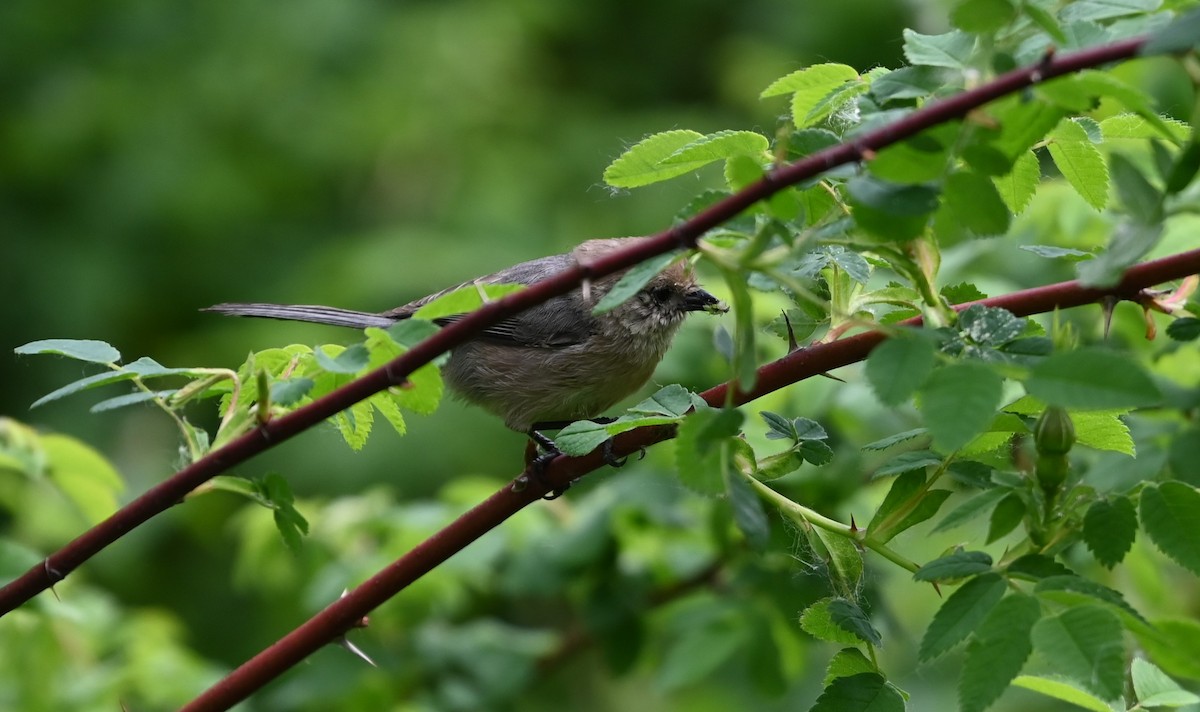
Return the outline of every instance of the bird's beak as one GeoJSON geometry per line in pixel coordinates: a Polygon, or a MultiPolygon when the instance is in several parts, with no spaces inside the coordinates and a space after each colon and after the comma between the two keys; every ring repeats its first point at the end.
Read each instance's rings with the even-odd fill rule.
{"type": "Polygon", "coordinates": [[[704,311],[713,314],[722,314],[729,311],[729,307],[718,299],[703,289],[696,288],[687,293],[684,299],[684,307],[686,311],[704,311]]]}

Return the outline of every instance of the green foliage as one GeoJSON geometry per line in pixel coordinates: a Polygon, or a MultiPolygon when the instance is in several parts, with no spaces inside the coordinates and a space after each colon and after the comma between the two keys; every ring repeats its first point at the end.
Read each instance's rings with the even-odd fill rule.
{"type": "MultiPolygon", "coordinates": [[[[1116,309],[1111,337],[1095,314],[1029,318],[977,304],[958,313],[952,305],[1077,275],[1086,285],[1109,286],[1145,255],[1191,245],[1200,150],[1192,125],[1160,113],[1194,100],[1194,56],[1082,71],[1010,95],[775,194],[703,237],[696,269],[735,309],[709,340],[686,331],[660,379],[754,388],[763,361],[868,328],[887,333],[859,372],[837,373],[853,385],[803,384],[771,396],[756,427],[737,407],[712,408],[684,386],[667,385],[609,422],[577,421],[556,434],[565,455],[588,454],[619,434],[648,425],[677,428],[670,454],[524,515],[410,587],[363,637],[389,657],[378,676],[367,670],[328,686],[357,708],[491,709],[521,706],[554,667],[594,646],[596,668],[613,675],[648,676],[664,698],[704,695],[735,679],[742,706],[816,682],[810,638],[847,647],[833,654],[812,710],[922,710],[932,703],[901,692],[908,658],[945,664],[966,712],[991,708],[1011,684],[1087,709],[1192,705],[1197,698],[1168,677],[1200,678],[1184,577],[1200,573],[1193,523],[1200,517],[1195,416],[1196,310],[1187,290],[1136,295],[1143,309],[1169,312],[1168,344],[1139,342],[1149,325],[1116,309]],[[1174,104],[1160,102],[1148,77],[1168,74],[1192,92],[1174,104]],[[894,615],[921,640],[916,650],[875,610],[894,615]],[[876,576],[875,566],[903,568],[913,577],[876,576]],[[1131,635],[1154,663],[1128,657],[1131,635]],[[939,591],[958,586],[931,615],[939,591]],[[702,352],[712,342],[725,361],[702,352]]],[[[773,181],[776,166],[864,136],[946,96],[1047,55],[1155,30],[1154,53],[1192,48],[1196,14],[1173,18],[1187,3],[957,1],[949,11],[950,33],[903,33],[906,66],[861,71],[845,63],[815,64],[747,89],[748,76],[793,62],[747,52],[726,56],[728,89],[764,99],[764,115],[787,108],[778,125],[759,130],[668,130],[636,141],[603,171],[607,186],[628,190],[696,174],[696,184],[675,181],[661,214],[691,215],[749,184],[773,181]]],[[[104,341],[45,340],[16,348],[17,353],[57,355],[101,367],[38,398],[37,407],[108,385],[129,389],[92,407],[118,418],[149,404],[176,424],[188,463],[394,359],[436,330],[432,320],[464,313],[520,287],[470,284],[431,301],[412,319],[345,345],[295,345],[256,351],[238,369],[168,368],[146,357],[128,363],[104,341]],[[218,422],[200,404],[219,397],[218,422]]],[[[501,485],[462,477],[407,453],[403,462],[445,476],[435,497],[407,478],[359,496],[317,495],[278,474],[219,477],[194,494],[229,491],[272,511],[270,521],[255,510],[215,528],[208,512],[196,531],[236,531],[236,581],[292,621],[384,566],[501,485]]],[[[20,474],[0,487],[0,505],[34,545],[0,543],[0,569],[15,576],[60,534],[26,510],[46,484],[84,520],[93,523],[115,509],[123,480],[97,452],[77,441],[1,420],[0,471],[20,474]]],[[[410,416],[436,410],[445,389],[435,364],[332,417],[330,430],[361,451],[381,419],[403,436],[410,416]]],[[[631,269],[596,306],[597,314],[621,304],[681,254],[668,254],[631,269]]],[[[298,675],[265,708],[330,709],[329,690],[298,675]]],[[[210,673],[199,661],[183,659],[176,668],[197,677],[210,673]]],[[[475,433],[453,432],[452,441],[475,449],[475,433]]],[[[162,635],[162,650],[179,653],[179,636],[162,635]]],[[[46,612],[30,612],[49,640],[46,612]]],[[[507,176],[518,164],[494,159],[507,176]]],[[[192,496],[197,509],[216,498],[192,496]]]]}

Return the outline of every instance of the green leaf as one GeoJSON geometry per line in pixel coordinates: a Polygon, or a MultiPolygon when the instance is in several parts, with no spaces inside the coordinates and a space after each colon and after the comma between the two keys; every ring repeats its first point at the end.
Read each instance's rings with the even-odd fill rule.
{"type": "Polygon", "coordinates": [[[740,473],[726,469],[726,481],[727,493],[734,517],[734,521],[752,548],[758,550],[764,549],[769,539],[769,523],[760,497],[740,473]]]}
{"type": "Polygon", "coordinates": [[[885,214],[902,217],[923,216],[931,213],[937,209],[939,192],[935,185],[899,184],[886,181],[865,174],[856,177],[847,182],[846,189],[853,201],[857,204],[885,214]]]}
{"type": "Polygon", "coordinates": [[[1133,687],[1140,706],[1148,708],[1157,707],[1177,707],[1200,703],[1200,697],[1182,688],[1157,667],[1143,658],[1135,657],[1132,662],[1131,673],[1133,687]]]}
{"type": "Polygon", "coordinates": [[[951,21],[954,26],[964,31],[977,34],[983,34],[995,32],[1010,22],[1016,15],[1016,10],[1009,0],[960,0],[951,13],[951,21]]]}
{"type": "Polygon", "coordinates": [[[14,349],[14,353],[22,355],[43,354],[61,355],[78,360],[103,364],[115,364],[122,359],[119,351],[104,341],[91,340],[50,339],[36,341],[25,344],[14,349]]]}
{"type": "Polygon", "coordinates": [[[993,179],[999,194],[1001,198],[1013,214],[1019,214],[1023,212],[1033,198],[1041,178],[1040,166],[1036,157],[1032,151],[1026,150],[1019,154],[1008,173],[993,179]]]}
{"type": "Polygon", "coordinates": [[[908,66],[891,71],[873,80],[870,91],[873,97],[881,104],[893,100],[925,98],[943,85],[942,73],[938,69],[925,66],[908,66]]]}
{"type": "Polygon", "coordinates": [[[1192,486],[1177,481],[1170,481],[1142,489],[1140,503],[1140,520],[1143,528],[1157,547],[1165,554],[1195,574],[1200,575],[1200,537],[1196,536],[1194,527],[1200,520],[1200,493],[1192,486]]]}
{"type": "Polygon", "coordinates": [[[969,645],[959,684],[959,699],[962,712],[981,712],[995,701],[1017,675],[1032,651],[1030,632],[1042,613],[1037,600],[1030,596],[1014,593],[1002,599],[992,610],[979,627],[969,645]]]}
{"type": "Polygon", "coordinates": [[[1169,324],[1166,330],[1167,335],[1172,339],[1176,341],[1193,341],[1200,337],[1200,319],[1193,317],[1182,317],[1176,319],[1169,324]]]}
{"type": "MultiPolygon", "coordinates": [[[[897,444],[908,441],[927,434],[927,429],[923,428],[918,428],[901,432],[861,446],[864,451],[880,451],[885,450],[897,444]]],[[[936,461],[940,461],[939,457],[936,461]]]]}
{"type": "Polygon", "coordinates": [[[809,712],[902,712],[906,709],[904,699],[896,689],[887,684],[886,679],[877,673],[868,672],[837,678],[825,688],[809,712]]]}
{"type": "Polygon", "coordinates": [[[638,187],[665,180],[688,173],[703,165],[708,161],[698,161],[692,164],[680,164],[662,165],[664,160],[692,142],[704,138],[703,134],[688,130],[674,130],[649,136],[627,150],[605,169],[603,177],[606,183],[614,187],[627,188],[638,187]]]}
{"type": "Polygon", "coordinates": [[[577,457],[590,453],[612,437],[607,430],[606,424],[584,420],[571,423],[561,430],[554,438],[555,444],[561,452],[567,455],[577,457]]]}
{"type": "Polygon", "coordinates": [[[866,376],[877,396],[884,404],[894,406],[905,402],[929,376],[935,363],[935,350],[931,341],[902,331],[899,335],[884,341],[871,351],[866,364],[866,376]]]}
{"type": "Polygon", "coordinates": [[[1007,584],[1003,577],[993,572],[987,572],[969,580],[947,598],[932,620],[921,642],[918,658],[923,662],[931,660],[949,651],[975,631],[1002,598],[1007,589],[1007,584]]]}
{"type": "Polygon", "coordinates": [[[1149,224],[1162,220],[1162,195],[1145,177],[1132,161],[1121,154],[1115,152],[1110,159],[1112,177],[1123,207],[1137,221],[1149,224]]]}
{"type": "Polygon", "coordinates": [[[920,410],[933,437],[935,446],[942,451],[952,451],[961,447],[987,428],[994,417],[1002,395],[1003,378],[986,366],[975,362],[963,361],[935,370],[921,389],[920,410]]]}
{"type": "Polygon", "coordinates": [[[1074,577],[1073,571],[1052,558],[1044,555],[1036,554],[1026,554],[1012,561],[1005,569],[1009,576],[1018,578],[1041,579],[1053,577],[1074,577]]]}
{"type": "Polygon", "coordinates": [[[748,156],[754,158],[765,158],[770,147],[768,139],[758,132],[725,130],[709,134],[693,141],[680,148],[662,160],[660,165],[667,166],[678,164],[688,165],[694,168],[697,163],[703,164],[738,156],[748,156]]]}
{"type": "MultiPolygon", "coordinates": [[[[926,506],[920,517],[911,522],[903,521],[915,514],[920,505],[930,498],[925,497],[924,488],[927,478],[924,468],[906,472],[894,481],[885,498],[868,525],[866,529],[875,540],[885,543],[902,531],[933,516],[936,511],[936,506],[929,511],[930,507],[926,506]],[[908,525],[901,527],[902,522],[908,525]]],[[[936,490],[945,494],[931,497],[938,508],[950,492],[945,490],[936,490]]]]}
{"type": "Polygon", "coordinates": [[[929,450],[918,450],[901,453],[876,470],[872,476],[872,480],[916,470],[923,470],[928,467],[940,465],[944,459],[941,455],[929,450]]]}
{"type": "Polygon", "coordinates": [[[719,458],[719,444],[722,439],[736,436],[744,417],[737,409],[705,409],[699,410],[683,420],[679,427],[676,439],[676,463],[681,481],[695,491],[706,494],[722,494],[726,490],[719,458]]]}
{"type": "Polygon", "coordinates": [[[829,555],[827,561],[835,585],[848,595],[859,590],[864,569],[862,552],[854,542],[846,537],[814,526],[811,530],[822,543],[829,555]]]}
{"type": "Polygon", "coordinates": [[[314,380],[303,377],[296,377],[272,383],[270,391],[270,403],[285,407],[289,407],[298,403],[314,387],[314,380]]]}
{"type": "Polygon", "coordinates": [[[295,552],[300,550],[302,543],[302,536],[307,534],[309,530],[308,521],[294,508],[294,498],[287,480],[277,473],[269,473],[261,482],[260,491],[266,502],[273,510],[273,517],[276,527],[288,548],[295,552]]]}
{"type": "Polygon", "coordinates": [[[88,412],[99,413],[150,401],[156,398],[167,398],[178,392],[177,388],[157,391],[139,391],[107,399],[94,404],[88,412]]]}
{"type": "Polygon", "coordinates": [[[727,617],[722,617],[703,625],[686,629],[667,651],[658,670],[658,686],[665,691],[674,690],[696,682],[706,677],[735,656],[745,645],[751,630],[749,626],[741,625],[727,617]]]}
{"type": "Polygon", "coordinates": [[[935,533],[950,530],[956,527],[961,526],[991,510],[999,501],[1006,497],[1009,492],[1006,488],[997,487],[980,492],[950,512],[931,530],[935,533]]]}
{"type": "Polygon", "coordinates": [[[1137,517],[1134,504],[1128,497],[1118,495],[1110,498],[1096,501],[1088,509],[1083,520],[1083,538],[1088,548],[1102,565],[1111,568],[1121,562],[1132,546],[1136,534],[1137,524],[1137,517]]]}
{"type": "Polygon", "coordinates": [[[1063,120],[1052,134],[1052,139],[1047,147],[1055,164],[1068,182],[1087,203],[1097,210],[1103,210],[1107,204],[1109,179],[1108,170],[1102,155],[1089,138],[1085,129],[1077,120],[1063,120]]]}
{"type": "Polygon", "coordinates": [[[1002,499],[993,510],[990,520],[986,543],[990,544],[1010,533],[1020,524],[1027,511],[1024,501],[1014,493],[1002,499]]]}
{"type": "Polygon", "coordinates": [[[592,313],[598,315],[605,313],[619,306],[636,294],[648,283],[672,263],[682,257],[676,253],[667,253],[647,260],[629,269],[597,303],[593,308],[592,313]]]}
{"type": "Polygon", "coordinates": [[[1018,248],[1049,259],[1057,259],[1061,258],[1070,261],[1080,261],[1094,258],[1092,253],[1077,249],[1043,245],[1020,245],[1018,248]]]}
{"type": "Polygon", "coordinates": [[[1070,23],[1080,21],[1088,21],[1105,20],[1124,16],[1149,12],[1157,9],[1161,6],[1162,0],[1081,0],[1065,7],[1059,15],[1064,23],[1070,23]]]}
{"type": "Polygon", "coordinates": [[[981,551],[969,551],[959,550],[949,555],[938,558],[922,566],[913,575],[914,580],[921,581],[936,581],[966,577],[991,571],[993,563],[991,556],[981,551]]]}
{"type": "Polygon", "coordinates": [[[1112,712],[1113,708],[1106,703],[1090,693],[1079,689],[1070,683],[1059,680],[1027,675],[1020,675],[1013,680],[1012,684],[1079,707],[1092,712],[1112,712]]]}
{"type": "Polygon", "coordinates": [[[1032,628],[1032,639],[1036,648],[1053,663],[1055,670],[1085,685],[1106,699],[1117,699],[1123,690],[1123,670],[1124,650],[1121,621],[1111,611],[1095,605],[1071,607],[1057,616],[1043,618],[1032,628]]]}
{"type": "Polygon", "coordinates": [[[1009,210],[992,180],[980,174],[967,171],[959,171],[947,176],[943,186],[944,202],[953,217],[961,224],[978,236],[1004,235],[1008,230],[1010,221],[1009,210]]]}
{"type": "Polygon", "coordinates": [[[1189,12],[1184,13],[1176,17],[1165,27],[1151,34],[1150,38],[1139,50],[1138,55],[1147,56],[1183,52],[1195,47],[1200,41],[1200,9],[1193,9],[1189,12]]]}
{"type": "Polygon", "coordinates": [[[471,283],[450,291],[421,306],[412,316],[417,319],[431,321],[435,319],[469,313],[479,308],[488,302],[497,300],[524,289],[529,285],[519,284],[495,284],[471,283]]]}
{"type": "Polygon", "coordinates": [[[1134,618],[1144,622],[1140,613],[1126,602],[1121,593],[1089,579],[1072,574],[1064,575],[1048,576],[1040,580],[1034,590],[1040,597],[1061,602],[1068,602],[1074,605],[1083,597],[1100,601],[1111,605],[1127,613],[1134,618]]]}
{"type": "Polygon", "coordinates": [[[975,38],[964,32],[958,31],[937,35],[925,35],[906,28],[903,32],[904,40],[904,53],[910,64],[915,65],[943,67],[954,69],[967,69],[969,60],[975,45],[975,38]]]}
{"type": "Polygon", "coordinates": [[[818,600],[804,610],[800,617],[799,622],[801,629],[819,640],[846,645],[856,645],[860,643],[858,636],[834,623],[830,607],[835,598],[830,597],[818,600]]]}
{"type": "Polygon", "coordinates": [[[822,684],[826,687],[838,678],[851,676],[861,673],[877,673],[877,668],[858,648],[843,648],[833,656],[827,668],[825,677],[822,684]]]}
{"type": "Polygon", "coordinates": [[[735,319],[736,333],[734,367],[739,388],[744,392],[752,389],[757,377],[757,368],[755,343],[757,330],[754,320],[754,305],[743,275],[728,270],[725,275],[731,298],[735,319]]]}
{"type": "Polygon", "coordinates": [[[699,400],[697,396],[679,384],[671,384],[662,388],[645,400],[630,408],[630,412],[642,415],[683,416],[694,407],[699,400]]]}
{"type": "Polygon", "coordinates": [[[315,348],[313,353],[317,364],[324,370],[332,373],[355,374],[364,369],[368,365],[369,353],[365,344],[354,344],[334,355],[327,353],[328,350],[339,347],[328,345],[315,348]]]}
{"type": "Polygon", "coordinates": [[[1020,337],[1026,330],[1028,321],[1015,316],[1005,309],[985,306],[976,304],[960,313],[958,324],[959,331],[976,344],[995,347],[1001,346],[1020,337]]]}
{"type": "Polygon", "coordinates": [[[61,492],[83,515],[89,524],[97,524],[115,512],[118,507],[117,495],[124,489],[124,482],[117,470],[96,450],[78,440],[63,435],[45,434],[38,439],[45,458],[47,474],[61,492]]]}
{"type": "Polygon", "coordinates": [[[1200,425],[1195,425],[1182,429],[1175,433],[1168,449],[1168,461],[1173,477],[1194,486],[1200,486],[1200,425]]]}
{"type": "Polygon", "coordinates": [[[870,88],[869,84],[860,80],[856,79],[844,83],[828,92],[813,106],[805,112],[800,113],[807,105],[798,100],[799,94],[793,95],[792,108],[793,119],[796,126],[800,129],[818,124],[858,96],[867,93],[870,88]]]}
{"type": "Polygon", "coordinates": [[[1077,269],[1080,281],[1085,286],[1105,288],[1115,286],[1120,280],[1126,269],[1135,263],[1158,243],[1162,235],[1163,227],[1162,223],[1146,224],[1126,220],[1118,223],[1113,233],[1107,248],[1094,259],[1080,264],[1077,269]]]}
{"type": "MultiPolygon", "coordinates": [[[[369,400],[373,403],[385,398],[392,400],[398,406],[420,414],[429,414],[435,411],[439,405],[445,389],[440,371],[435,364],[426,364],[409,375],[406,383],[389,388],[386,392],[375,395],[369,400]]],[[[378,368],[402,354],[408,349],[393,338],[395,331],[391,328],[386,330],[375,328],[369,328],[364,331],[366,338],[365,344],[370,354],[368,369],[378,368]]]]}
{"type": "Polygon", "coordinates": [[[843,598],[834,598],[829,605],[829,614],[833,623],[843,629],[851,633],[861,640],[877,647],[882,644],[880,633],[874,628],[865,612],[853,601],[843,598]]]}
{"type": "Polygon", "coordinates": [[[374,421],[374,409],[371,403],[364,401],[356,404],[334,416],[333,423],[339,433],[352,450],[356,451],[361,450],[370,434],[374,421]]]}
{"type": "Polygon", "coordinates": [[[761,93],[760,98],[788,94],[792,95],[791,105],[794,124],[801,129],[816,121],[805,119],[825,98],[840,87],[858,79],[858,73],[854,68],[840,64],[828,63],[816,65],[799,70],[777,80],[770,85],[761,93]]]}
{"type": "Polygon", "coordinates": [[[1161,401],[1159,389],[1139,364],[1111,351],[1091,348],[1055,354],[1035,366],[1026,385],[1028,392],[1042,401],[1073,409],[1090,410],[1129,408],[1153,405],[1161,401]]]}

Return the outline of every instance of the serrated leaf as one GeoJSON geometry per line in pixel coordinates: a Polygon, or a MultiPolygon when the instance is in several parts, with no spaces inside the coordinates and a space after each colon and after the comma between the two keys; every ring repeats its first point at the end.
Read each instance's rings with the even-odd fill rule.
{"type": "Polygon", "coordinates": [[[1153,223],[1162,220],[1162,196],[1159,192],[1130,160],[1120,153],[1113,153],[1110,159],[1112,178],[1122,205],[1133,218],[1143,223],[1153,223]]]}
{"type": "Polygon", "coordinates": [[[949,530],[967,523],[986,513],[1008,494],[1009,490],[999,487],[990,489],[975,495],[948,513],[931,531],[935,533],[949,530]]]}
{"type": "Polygon", "coordinates": [[[683,416],[692,409],[697,397],[681,385],[671,384],[660,389],[648,398],[629,409],[631,413],[646,415],[683,416]]]}
{"type": "Polygon", "coordinates": [[[1007,582],[997,573],[989,572],[970,579],[947,598],[933,618],[921,642],[918,658],[922,661],[929,661],[949,651],[975,631],[1002,598],[1007,589],[1007,582]]]}
{"type": "Polygon", "coordinates": [[[919,469],[923,470],[928,467],[940,465],[944,459],[941,455],[930,450],[920,450],[902,453],[891,459],[873,473],[872,479],[878,479],[884,477],[900,474],[919,469]]]}
{"type": "Polygon", "coordinates": [[[1070,608],[1058,615],[1039,620],[1032,630],[1033,645],[1052,662],[1055,670],[1083,684],[1106,699],[1119,698],[1123,688],[1123,669],[1124,651],[1121,622],[1111,611],[1096,605],[1084,605],[1070,608]]]}
{"type": "Polygon", "coordinates": [[[1008,230],[1011,218],[1009,210],[992,180],[980,174],[967,171],[959,171],[947,176],[943,186],[943,199],[945,205],[957,222],[961,224],[977,236],[992,236],[1005,234],[1008,230]]]}
{"type": "Polygon", "coordinates": [[[865,367],[867,378],[880,401],[887,405],[898,405],[908,400],[932,372],[935,361],[935,349],[930,340],[902,332],[898,335],[884,341],[871,351],[865,367]]]}
{"type": "Polygon", "coordinates": [[[726,490],[719,459],[719,444],[722,439],[735,436],[738,432],[744,416],[737,409],[701,409],[684,419],[680,425],[676,439],[676,463],[681,481],[695,491],[706,494],[721,494],[726,490]]]}
{"type": "Polygon", "coordinates": [[[1161,4],[1163,0],[1082,0],[1066,6],[1059,15],[1064,23],[1104,20],[1130,15],[1150,12],[1157,9],[1161,4]]]}
{"type": "Polygon", "coordinates": [[[1193,9],[1189,12],[1183,13],[1174,18],[1167,26],[1153,33],[1148,40],[1139,50],[1139,55],[1146,56],[1158,54],[1168,54],[1182,52],[1195,47],[1200,40],[1200,10],[1193,9]]]}
{"type": "Polygon", "coordinates": [[[1001,198],[1013,214],[1019,214],[1023,212],[1033,198],[1041,178],[1040,167],[1034,152],[1027,150],[1019,154],[1008,173],[993,179],[999,194],[1001,198]]]}
{"type": "Polygon", "coordinates": [[[1093,254],[1089,252],[1072,248],[1066,248],[1054,246],[1040,245],[1022,245],[1018,248],[1049,259],[1065,259],[1069,261],[1081,261],[1094,258],[1093,254]]]}
{"type": "Polygon", "coordinates": [[[79,440],[62,435],[46,434],[39,437],[39,443],[45,458],[47,474],[61,492],[83,515],[89,524],[98,524],[118,509],[117,495],[124,489],[124,481],[115,468],[97,451],[79,440]]]}
{"type": "Polygon", "coordinates": [[[1070,569],[1052,558],[1041,554],[1026,554],[1012,561],[1004,570],[1012,577],[1027,577],[1031,579],[1041,579],[1058,576],[1073,576],[1074,574],[1070,569]]]}
{"type": "Polygon", "coordinates": [[[638,264],[628,270],[593,307],[592,314],[597,315],[603,314],[619,306],[636,294],[648,283],[672,263],[681,258],[679,254],[669,253],[654,257],[638,264]]]}
{"type": "Polygon", "coordinates": [[[923,428],[917,428],[910,430],[901,432],[872,442],[862,446],[862,450],[869,451],[881,451],[889,448],[897,444],[908,441],[927,434],[927,429],[923,428]]]}
{"type": "Polygon", "coordinates": [[[157,398],[167,398],[178,392],[177,388],[157,391],[140,391],[111,398],[98,402],[91,407],[88,412],[97,413],[104,412],[153,400],[157,398]]]}
{"type": "Polygon", "coordinates": [[[951,21],[955,27],[967,32],[982,34],[995,32],[1008,23],[1016,16],[1016,10],[1009,0],[960,0],[951,13],[951,21]]]}
{"type": "Polygon", "coordinates": [[[703,138],[703,134],[688,130],[675,130],[651,135],[628,149],[605,169],[603,179],[610,186],[627,188],[638,187],[665,180],[688,173],[705,164],[708,161],[699,161],[693,164],[682,164],[662,165],[662,161],[693,141],[703,138]]]}
{"type": "Polygon", "coordinates": [[[307,395],[314,385],[314,380],[303,377],[294,377],[294,378],[278,381],[271,385],[270,394],[270,403],[286,407],[294,405],[302,398],[307,395]]]}
{"type": "Polygon", "coordinates": [[[357,451],[363,447],[373,427],[374,419],[374,409],[370,402],[361,401],[334,416],[333,423],[344,440],[351,449],[357,451]]]}
{"type": "Polygon", "coordinates": [[[759,97],[764,98],[786,94],[792,94],[791,104],[793,119],[798,129],[816,121],[806,121],[806,117],[832,92],[850,82],[858,79],[858,73],[854,68],[841,64],[827,63],[816,65],[799,70],[777,80],[767,87],[759,97]]]}
{"type": "Polygon", "coordinates": [[[870,88],[869,84],[858,79],[854,79],[834,88],[821,97],[817,103],[810,107],[798,100],[799,94],[793,95],[792,106],[793,120],[798,129],[814,126],[819,123],[850,102],[854,97],[867,93],[870,88]]]}
{"type": "Polygon", "coordinates": [[[1143,658],[1134,657],[1131,667],[1131,675],[1133,687],[1140,706],[1148,708],[1157,707],[1177,707],[1192,704],[1200,703],[1200,697],[1182,688],[1157,667],[1143,658]]]}
{"type": "Polygon", "coordinates": [[[497,284],[471,283],[448,292],[423,305],[413,314],[413,318],[426,321],[469,313],[488,303],[525,289],[528,285],[520,284],[497,284]]]}
{"type": "Polygon", "coordinates": [[[920,391],[919,408],[934,439],[935,446],[942,451],[952,451],[961,447],[987,428],[994,417],[1002,395],[1003,378],[989,368],[976,362],[964,361],[934,370],[920,391]]]}
{"type": "Polygon", "coordinates": [[[906,709],[904,699],[896,689],[887,684],[886,679],[877,673],[860,673],[853,675],[836,678],[826,687],[809,712],[902,712],[906,709]]]}
{"type": "Polygon", "coordinates": [[[1102,565],[1110,569],[1121,561],[1131,548],[1136,534],[1137,524],[1137,517],[1134,505],[1129,498],[1122,496],[1115,496],[1108,499],[1096,501],[1088,509],[1083,520],[1083,538],[1088,548],[1102,565]]]}
{"type": "Polygon", "coordinates": [[[561,430],[554,438],[555,444],[561,452],[569,456],[579,457],[588,454],[611,438],[605,424],[585,420],[571,423],[561,430]]]}
{"type": "Polygon", "coordinates": [[[1020,675],[1012,681],[1012,684],[1079,707],[1092,712],[1112,712],[1113,708],[1092,694],[1078,688],[1069,682],[1028,675],[1020,675]]]}
{"type": "Polygon", "coordinates": [[[993,561],[990,555],[981,551],[966,551],[960,550],[932,561],[920,567],[913,575],[914,580],[921,581],[934,581],[959,578],[984,573],[991,570],[993,561]]]}
{"type": "Polygon", "coordinates": [[[1085,286],[1105,288],[1115,286],[1120,280],[1127,268],[1131,266],[1154,247],[1162,237],[1163,227],[1162,223],[1146,224],[1123,219],[1116,225],[1106,249],[1093,259],[1079,264],[1077,270],[1080,282],[1085,286]]]}
{"type": "Polygon", "coordinates": [[[1014,593],[1002,599],[991,611],[980,626],[969,645],[959,684],[959,699],[962,712],[981,712],[995,701],[1017,675],[1032,651],[1031,631],[1041,614],[1040,604],[1033,597],[1014,593]]]}
{"type": "Polygon", "coordinates": [[[1052,134],[1052,140],[1047,147],[1055,164],[1068,182],[1087,203],[1097,210],[1103,210],[1107,204],[1109,179],[1108,170],[1102,155],[1090,139],[1084,127],[1074,120],[1064,120],[1052,134]]]}
{"type": "Polygon", "coordinates": [[[36,341],[25,344],[14,349],[14,353],[23,355],[47,354],[64,356],[73,359],[102,364],[116,364],[122,359],[118,350],[106,342],[94,340],[50,339],[36,341]]]}
{"type": "Polygon", "coordinates": [[[754,158],[763,158],[770,147],[768,139],[757,132],[724,130],[703,136],[678,149],[670,155],[662,159],[660,165],[665,166],[680,164],[694,166],[698,163],[702,164],[738,156],[748,156],[754,158]]]}
{"type": "Polygon", "coordinates": [[[834,598],[829,605],[829,611],[832,622],[841,628],[851,633],[863,641],[875,646],[880,646],[882,642],[881,636],[871,623],[866,613],[853,601],[843,598],[834,598]]]}
{"type": "Polygon", "coordinates": [[[990,519],[986,543],[990,544],[1007,535],[1017,527],[1025,516],[1027,509],[1023,500],[1014,493],[1002,499],[993,510],[990,519]]]}
{"type": "Polygon", "coordinates": [[[964,32],[958,31],[937,35],[925,35],[906,28],[903,32],[904,40],[904,53],[910,64],[915,65],[943,67],[960,70],[966,69],[975,45],[975,38],[964,32]]]}
{"type": "Polygon", "coordinates": [[[331,354],[327,351],[336,347],[328,345],[316,348],[313,353],[317,363],[322,369],[333,373],[354,374],[364,369],[368,365],[369,355],[367,348],[364,344],[355,344],[335,354],[331,354]]]}
{"type": "Polygon", "coordinates": [[[1109,604],[1129,614],[1140,621],[1145,622],[1141,614],[1126,601],[1121,593],[1089,579],[1072,574],[1051,576],[1040,579],[1034,590],[1039,596],[1052,600],[1078,602],[1082,596],[1109,604]],[[1056,594],[1068,594],[1064,596],[1056,594]]]}
{"type": "Polygon", "coordinates": [[[1033,367],[1026,386],[1029,393],[1044,402],[1081,410],[1096,410],[1130,408],[1153,405],[1162,400],[1159,389],[1139,364],[1114,352],[1095,348],[1088,348],[1053,355],[1033,367]]]}
{"type": "Polygon", "coordinates": [[[871,94],[880,104],[893,100],[924,98],[943,85],[942,72],[935,68],[926,66],[909,66],[894,70],[871,81],[871,94]]]}
{"type": "Polygon", "coordinates": [[[978,305],[973,305],[959,314],[958,328],[964,335],[977,344],[998,347],[1020,337],[1026,330],[1027,320],[1015,316],[1005,309],[978,305]]]}
{"type": "Polygon", "coordinates": [[[848,595],[857,590],[861,582],[864,568],[862,552],[858,547],[855,542],[844,536],[830,532],[818,527],[813,527],[812,530],[824,546],[829,556],[827,560],[835,585],[848,595]]]}
{"type": "Polygon", "coordinates": [[[806,608],[800,616],[799,623],[801,629],[819,640],[846,645],[857,645],[860,641],[856,635],[838,626],[833,620],[830,607],[835,598],[829,597],[817,601],[806,608]]]}
{"type": "Polygon", "coordinates": [[[1172,340],[1179,341],[1193,341],[1200,337],[1200,319],[1193,317],[1182,317],[1176,319],[1169,324],[1166,330],[1167,334],[1172,340]]]}
{"type": "Polygon", "coordinates": [[[764,548],[769,538],[769,523],[761,500],[755,491],[738,472],[726,470],[727,493],[734,517],[734,521],[752,548],[760,550],[764,548]]]}
{"type": "Polygon", "coordinates": [[[846,189],[854,204],[888,215],[900,217],[916,217],[928,215],[938,208],[939,191],[935,186],[918,184],[901,184],[885,181],[866,174],[855,177],[846,183],[846,189]]]}
{"type": "Polygon", "coordinates": [[[1159,550],[1178,563],[1200,576],[1200,538],[1195,535],[1195,524],[1200,521],[1200,492],[1195,488],[1181,482],[1170,481],[1142,489],[1140,497],[1140,519],[1142,527],[1159,550]]]}
{"type": "Polygon", "coordinates": [[[858,648],[843,648],[832,657],[826,671],[825,677],[822,684],[827,687],[831,683],[838,678],[851,676],[862,673],[876,673],[878,669],[858,648]]]}

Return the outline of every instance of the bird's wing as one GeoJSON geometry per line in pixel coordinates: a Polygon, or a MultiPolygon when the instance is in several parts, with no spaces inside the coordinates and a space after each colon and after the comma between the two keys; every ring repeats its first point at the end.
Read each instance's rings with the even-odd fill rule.
{"type": "MultiPolygon", "coordinates": [[[[584,342],[593,332],[596,322],[576,291],[548,301],[484,329],[478,337],[495,343],[517,346],[560,348],[584,342]]],[[[570,255],[556,255],[518,264],[481,279],[461,284],[414,301],[400,307],[381,313],[382,317],[397,320],[409,318],[422,307],[447,293],[476,284],[529,284],[566,269],[571,265],[570,255]]],[[[465,316],[460,314],[443,317],[433,320],[440,325],[453,323],[465,316]]]]}

